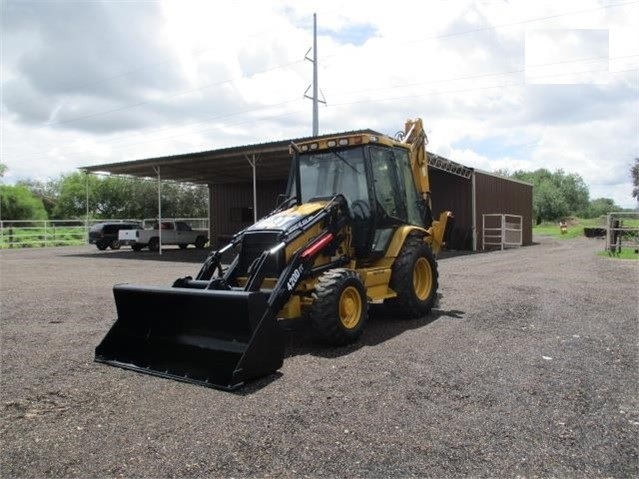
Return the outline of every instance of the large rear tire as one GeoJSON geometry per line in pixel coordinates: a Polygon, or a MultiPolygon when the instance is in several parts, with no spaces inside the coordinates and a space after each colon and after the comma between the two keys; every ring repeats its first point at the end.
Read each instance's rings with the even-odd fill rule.
{"type": "Polygon", "coordinates": [[[414,232],[407,237],[392,268],[390,287],[397,293],[397,297],[386,300],[385,304],[391,309],[406,317],[413,318],[421,317],[429,314],[437,299],[438,279],[437,263],[429,245],[423,241],[423,237],[420,233],[414,232]]]}
{"type": "Polygon", "coordinates": [[[113,239],[115,240],[112,240],[109,246],[111,250],[119,250],[121,246],[121,244],[119,240],[117,239],[113,239]]]}
{"type": "Polygon", "coordinates": [[[313,296],[314,301],[310,311],[311,320],[316,330],[332,345],[345,345],[356,341],[361,335],[368,317],[368,304],[365,288],[358,274],[351,270],[337,268],[326,272],[319,277],[313,296]]]}
{"type": "Polygon", "coordinates": [[[107,249],[108,245],[106,244],[102,241],[98,241],[97,243],[96,241],[96,246],[98,250],[103,251],[107,249]]]}

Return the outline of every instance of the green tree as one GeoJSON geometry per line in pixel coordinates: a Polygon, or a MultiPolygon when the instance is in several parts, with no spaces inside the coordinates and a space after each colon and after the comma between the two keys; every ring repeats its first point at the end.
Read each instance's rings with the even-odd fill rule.
{"type": "MultiPolygon", "coordinates": [[[[89,188],[89,216],[96,218],[142,219],[158,217],[158,202],[157,182],[123,177],[100,177],[77,172],[63,177],[59,182],[59,192],[52,215],[57,218],[85,217],[87,206],[87,181],[89,188]]],[[[162,182],[162,217],[206,217],[208,193],[206,187],[167,182],[162,182]]]]}
{"type": "Polygon", "coordinates": [[[544,220],[557,220],[570,215],[570,208],[565,198],[559,189],[550,182],[544,181],[534,188],[533,199],[533,209],[538,217],[544,220]]]}
{"type": "Polygon", "coordinates": [[[615,204],[613,199],[607,198],[596,198],[598,199],[591,200],[588,207],[584,211],[581,216],[588,218],[596,218],[614,211],[621,211],[622,208],[615,204]]]}
{"type": "Polygon", "coordinates": [[[587,208],[589,204],[589,191],[587,186],[581,176],[575,173],[566,174],[562,170],[558,170],[553,176],[554,180],[562,193],[568,206],[570,214],[575,214],[587,208]]]}
{"type": "Polygon", "coordinates": [[[512,175],[509,169],[505,168],[501,168],[493,170],[493,173],[497,175],[507,177],[511,177],[512,175]]]}
{"type": "Polygon", "coordinates": [[[97,191],[100,179],[93,175],[87,175],[80,172],[76,172],[68,175],[63,175],[60,179],[59,193],[53,211],[53,217],[57,219],[74,218],[82,218],[86,216],[87,206],[86,207],[87,195],[87,181],[88,185],[89,205],[95,205],[97,201],[97,191]]]}
{"type": "Polygon", "coordinates": [[[3,221],[14,220],[47,220],[47,214],[41,200],[33,195],[25,186],[19,185],[0,185],[0,203],[3,221]]]}
{"type": "Polygon", "coordinates": [[[8,168],[5,164],[1,163],[0,164],[0,178],[3,178],[5,174],[8,169],[8,168]]]}
{"type": "Polygon", "coordinates": [[[554,172],[543,168],[533,171],[516,171],[510,177],[533,184],[533,208],[535,216],[540,220],[557,220],[569,215],[575,215],[585,210],[589,204],[589,191],[582,177],[575,173],[566,173],[561,169],[554,172]]]}
{"type": "Polygon", "coordinates": [[[17,184],[22,185],[29,189],[33,195],[41,199],[49,217],[53,218],[54,209],[60,192],[60,179],[52,179],[47,181],[29,180],[20,180],[17,184]]]}

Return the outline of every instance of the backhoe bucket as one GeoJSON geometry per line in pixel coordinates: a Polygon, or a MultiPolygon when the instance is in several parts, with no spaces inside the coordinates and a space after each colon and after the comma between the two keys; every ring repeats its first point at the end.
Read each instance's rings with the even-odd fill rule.
{"type": "Polygon", "coordinates": [[[96,361],[145,373],[225,390],[236,390],[246,381],[271,374],[282,366],[284,355],[284,334],[270,310],[264,295],[258,292],[228,291],[135,286],[126,284],[113,287],[118,319],[94,352],[96,361]]]}

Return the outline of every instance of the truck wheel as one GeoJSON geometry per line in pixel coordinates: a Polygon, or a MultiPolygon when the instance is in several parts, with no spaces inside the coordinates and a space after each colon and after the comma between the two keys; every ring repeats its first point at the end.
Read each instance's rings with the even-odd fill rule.
{"type": "Polygon", "coordinates": [[[121,244],[119,240],[118,239],[114,239],[109,245],[110,249],[115,250],[119,250],[121,246],[121,244]]]}
{"type": "Polygon", "coordinates": [[[320,276],[316,285],[310,312],[311,321],[317,331],[331,344],[340,346],[354,342],[361,336],[368,316],[368,306],[365,288],[358,274],[351,270],[339,268],[328,271],[320,276]]]}
{"type": "Polygon", "coordinates": [[[156,237],[154,237],[149,240],[149,245],[148,243],[149,250],[155,252],[159,251],[159,239],[156,237]]]}
{"type": "Polygon", "coordinates": [[[386,300],[385,304],[405,317],[415,318],[425,316],[431,311],[437,297],[438,281],[437,264],[431,249],[423,240],[421,233],[411,233],[406,239],[399,254],[392,267],[392,272],[389,286],[397,293],[397,297],[386,300]]]}
{"type": "Polygon", "coordinates": [[[182,249],[186,249],[188,246],[188,244],[179,244],[179,248],[182,249]]]}
{"type": "Polygon", "coordinates": [[[101,251],[103,251],[107,249],[108,245],[102,242],[103,241],[99,241],[96,243],[96,247],[101,251]]]}
{"type": "Polygon", "coordinates": [[[199,249],[200,249],[204,248],[205,244],[206,244],[207,240],[206,238],[202,236],[198,236],[195,241],[195,247],[199,249]]]}
{"type": "Polygon", "coordinates": [[[143,246],[140,244],[136,244],[138,243],[134,244],[131,247],[133,251],[138,252],[142,250],[143,246]]]}

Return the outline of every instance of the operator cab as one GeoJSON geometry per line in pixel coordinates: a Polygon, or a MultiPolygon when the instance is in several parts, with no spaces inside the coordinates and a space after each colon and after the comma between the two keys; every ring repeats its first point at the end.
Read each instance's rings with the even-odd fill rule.
{"type": "MultiPolygon", "coordinates": [[[[288,197],[297,197],[300,204],[319,199],[329,199],[341,193],[347,200],[352,221],[353,243],[356,258],[374,257],[384,253],[397,227],[408,224],[425,227],[425,207],[417,192],[413,179],[408,149],[404,146],[371,142],[372,135],[357,138],[360,144],[354,146],[328,147],[330,140],[320,143],[303,144],[295,159],[289,180],[288,197]]],[[[342,140],[351,142],[354,138],[350,137],[342,140]]]]}

